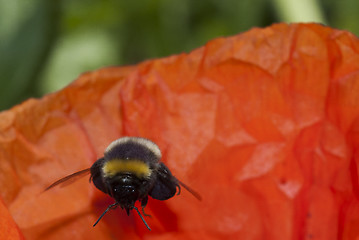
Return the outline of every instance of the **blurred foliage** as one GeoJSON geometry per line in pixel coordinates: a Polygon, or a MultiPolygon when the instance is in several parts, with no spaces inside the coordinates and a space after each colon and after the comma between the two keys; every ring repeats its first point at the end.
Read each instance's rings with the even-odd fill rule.
{"type": "Polygon", "coordinates": [[[311,21],[325,23],[333,27],[349,30],[357,34],[359,33],[358,17],[359,1],[355,0],[317,0],[221,0],[194,1],[186,0],[130,0],[84,0],[80,1],[66,0],[0,0],[0,110],[8,108],[30,97],[39,97],[46,93],[60,89],[75,79],[83,72],[106,66],[134,64],[146,59],[162,57],[183,52],[188,52],[216,37],[233,35],[247,30],[253,27],[264,27],[276,22],[287,21],[285,22],[311,21]]]}
{"type": "Polygon", "coordinates": [[[59,19],[57,12],[58,7],[55,1],[51,3],[46,1],[34,6],[28,5],[20,10],[13,1],[13,5],[10,9],[2,8],[5,4],[1,1],[0,22],[1,23],[0,34],[0,109],[6,108],[25,99],[34,95],[39,87],[39,74],[42,70],[45,63],[49,56],[50,51],[54,44],[56,36],[56,30],[59,19]],[[19,21],[13,14],[21,16],[19,21]],[[14,26],[10,20],[17,21],[14,26]],[[30,11],[28,8],[32,8],[30,11]]]}

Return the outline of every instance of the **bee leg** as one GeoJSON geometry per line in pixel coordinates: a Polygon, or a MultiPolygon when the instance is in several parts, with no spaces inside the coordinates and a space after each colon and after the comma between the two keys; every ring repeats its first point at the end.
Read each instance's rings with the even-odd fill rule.
{"type": "Polygon", "coordinates": [[[111,209],[115,209],[118,205],[120,203],[115,202],[115,203],[108,206],[108,207],[102,214],[98,219],[93,225],[94,228],[97,224],[107,212],[111,209]]]}
{"type": "Polygon", "coordinates": [[[117,208],[119,203],[118,204],[117,202],[109,206],[110,209],[116,209],[117,208]]]}
{"type": "Polygon", "coordinates": [[[143,215],[147,217],[151,217],[151,215],[145,213],[144,208],[146,207],[148,200],[148,196],[147,196],[141,200],[141,206],[143,215]]]}
{"type": "Polygon", "coordinates": [[[141,214],[137,207],[134,206],[133,209],[135,209],[138,213],[138,214],[147,228],[147,229],[151,231],[151,229],[141,214]]]}

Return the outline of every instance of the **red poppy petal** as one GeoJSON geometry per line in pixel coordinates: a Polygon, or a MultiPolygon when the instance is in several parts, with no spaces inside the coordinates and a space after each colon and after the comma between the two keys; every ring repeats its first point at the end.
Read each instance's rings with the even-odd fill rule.
{"type": "Polygon", "coordinates": [[[20,230],[14,221],[8,210],[5,206],[2,200],[0,198],[0,239],[5,240],[20,240],[24,239],[24,238],[20,230]]]}

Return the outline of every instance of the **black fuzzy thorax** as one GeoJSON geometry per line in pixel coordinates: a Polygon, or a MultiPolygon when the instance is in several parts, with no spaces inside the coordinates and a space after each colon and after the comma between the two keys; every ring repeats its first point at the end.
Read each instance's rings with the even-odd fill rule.
{"type": "Polygon", "coordinates": [[[125,161],[128,160],[137,160],[142,161],[148,164],[151,169],[156,169],[159,160],[155,153],[141,144],[136,142],[130,141],[128,141],[128,142],[117,145],[105,152],[104,156],[105,160],[120,159],[125,161]]]}

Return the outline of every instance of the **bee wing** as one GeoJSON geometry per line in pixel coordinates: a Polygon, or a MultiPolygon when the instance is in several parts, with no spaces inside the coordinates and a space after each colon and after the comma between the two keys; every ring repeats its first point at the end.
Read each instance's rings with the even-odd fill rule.
{"type": "Polygon", "coordinates": [[[62,186],[62,187],[70,184],[76,181],[82,177],[83,177],[91,173],[91,169],[89,168],[82,170],[74,173],[58,180],[46,188],[45,191],[46,191],[54,187],[58,186],[62,186]]]}
{"type": "Polygon", "coordinates": [[[90,182],[92,181],[95,186],[101,191],[107,194],[110,192],[103,179],[102,174],[102,168],[103,166],[106,161],[104,158],[101,158],[96,161],[91,168],[91,175],[90,182]]]}
{"type": "Polygon", "coordinates": [[[178,183],[183,187],[189,192],[196,198],[201,201],[202,199],[202,197],[194,190],[187,185],[177,179],[178,183]]]}
{"type": "Polygon", "coordinates": [[[149,193],[149,194],[152,198],[160,200],[164,200],[168,199],[172,197],[176,194],[178,187],[179,191],[178,194],[180,194],[180,190],[181,190],[180,186],[182,186],[188,191],[195,197],[199,200],[201,200],[201,196],[195,191],[183,183],[173,176],[169,169],[162,163],[160,163],[160,165],[157,171],[157,178],[153,188],[149,193]]]}
{"type": "Polygon", "coordinates": [[[168,168],[162,163],[160,163],[160,165],[158,169],[157,170],[157,178],[153,188],[149,193],[150,196],[155,199],[162,200],[166,200],[172,197],[176,194],[177,188],[178,187],[179,189],[179,184],[177,180],[172,174],[168,168]]]}

